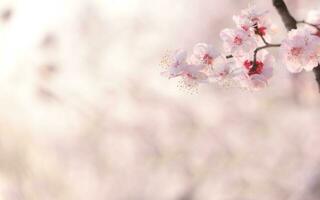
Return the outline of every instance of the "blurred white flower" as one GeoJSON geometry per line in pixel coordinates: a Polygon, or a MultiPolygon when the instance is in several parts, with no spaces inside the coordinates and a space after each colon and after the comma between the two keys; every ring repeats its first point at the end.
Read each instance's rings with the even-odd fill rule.
{"type": "Polygon", "coordinates": [[[306,20],[306,22],[316,25],[320,27],[320,11],[318,10],[311,10],[310,12],[309,10],[306,20]]]}
{"type": "Polygon", "coordinates": [[[310,25],[303,27],[309,30],[314,35],[320,37],[320,11],[318,10],[312,10],[310,11],[309,11],[306,19],[306,23],[307,23],[310,25]]]}

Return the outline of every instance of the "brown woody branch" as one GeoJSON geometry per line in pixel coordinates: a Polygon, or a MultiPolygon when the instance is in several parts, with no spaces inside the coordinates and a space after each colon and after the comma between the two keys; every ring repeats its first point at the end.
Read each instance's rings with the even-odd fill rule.
{"type": "Polygon", "coordinates": [[[293,29],[297,29],[297,22],[295,18],[293,18],[288,9],[284,1],[282,0],[273,0],[273,4],[274,6],[277,10],[280,15],[285,26],[288,31],[292,30],[293,29]]]}
{"type": "MultiPolygon", "coordinates": [[[[296,29],[297,27],[298,22],[297,21],[290,13],[284,1],[282,0],[272,0],[274,6],[277,10],[282,19],[283,22],[287,30],[289,31],[293,29],[296,29]]],[[[320,63],[318,66],[313,69],[319,89],[319,93],[320,91],[320,63]]]]}

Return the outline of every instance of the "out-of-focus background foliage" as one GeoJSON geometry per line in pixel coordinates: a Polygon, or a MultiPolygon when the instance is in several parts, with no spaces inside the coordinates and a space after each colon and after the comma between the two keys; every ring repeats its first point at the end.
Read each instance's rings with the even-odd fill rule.
{"type": "MultiPolygon", "coordinates": [[[[233,27],[232,16],[248,5],[249,1],[242,0],[23,0],[0,0],[0,200],[7,200],[233,200],[320,200],[320,180],[320,99],[312,72],[296,76],[290,75],[279,62],[277,66],[275,76],[268,88],[260,92],[252,92],[210,86],[201,86],[198,92],[192,95],[176,87],[177,83],[161,77],[159,63],[166,51],[181,48],[191,49],[196,42],[209,42],[222,50],[218,32],[225,27],[233,27]]],[[[320,9],[318,0],[286,0],[290,9],[298,19],[302,19],[309,9],[320,9]]],[[[286,31],[271,4],[271,0],[254,2],[262,9],[268,9],[273,22],[278,26],[274,38],[275,43],[281,41],[286,31]]]]}

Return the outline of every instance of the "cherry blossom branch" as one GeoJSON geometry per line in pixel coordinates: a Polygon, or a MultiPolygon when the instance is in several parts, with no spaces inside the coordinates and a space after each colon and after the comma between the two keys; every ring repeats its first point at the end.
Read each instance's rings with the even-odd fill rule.
{"type": "MultiPolygon", "coordinates": [[[[274,6],[277,10],[282,19],[283,22],[287,30],[289,31],[293,29],[297,29],[297,24],[302,22],[305,24],[310,25],[312,25],[304,21],[297,21],[290,13],[284,1],[282,0],[272,0],[274,6]]],[[[318,66],[313,69],[319,89],[319,93],[320,91],[320,63],[318,66]]]]}
{"type": "Polygon", "coordinates": [[[276,8],[278,12],[281,17],[284,24],[287,30],[289,31],[293,29],[297,29],[297,21],[290,13],[284,1],[282,0],[272,0],[273,2],[274,7],[276,8]]]}
{"type": "Polygon", "coordinates": [[[314,24],[306,22],[307,21],[301,20],[303,21],[297,21],[298,24],[305,24],[313,27],[319,31],[320,31],[319,25],[314,24]]]}
{"type": "Polygon", "coordinates": [[[256,48],[254,51],[253,67],[249,70],[252,72],[254,72],[256,70],[257,66],[257,56],[258,52],[264,49],[269,48],[275,47],[279,47],[282,45],[280,44],[271,44],[267,42],[265,42],[266,45],[256,48]]]}
{"type": "Polygon", "coordinates": [[[254,72],[257,68],[257,53],[261,50],[268,48],[276,47],[280,47],[282,45],[280,44],[271,44],[268,42],[266,40],[263,35],[259,34],[258,34],[264,43],[266,45],[256,48],[254,51],[253,67],[250,70],[250,72],[254,72]]]}
{"type": "MultiPolygon", "coordinates": [[[[250,68],[250,72],[254,72],[257,68],[258,67],[257,64],[257,56],[258,52],[264,49],[269,48],[275,47],[279,47],[282,45],[280,44],[272,44],[267,41],[264,37],[264,36],[260,34],[257,32],[259,36],[265,45],[263,46],[257,47],[254,51],[253,61],[253,65],[251,69],[250,68]]],[[[227,55],[226,58],[229,59],[233,58],[233,55],[227,55]]]]}
{"type": "Polygon", "coordinates": [[[257,11],[255,6],[251,6],[247,9],[242,10],[240,14],[233,17],[236,27],[235,29],[229,28],[223,29],[220,33],[220,38],[222,39],[225,52],[230,52],[230,54],[219,53],[212,45],[204,43],[199,43],[194,46],[192,55],[188,57],[188,52],[182,49],[178,50],[171,56],[165,56],[162,62],[166,70],[161,73],[164,77],[171,78],[181,77],[181,81],[182,87],[191,88],[196,87],[201,83],[209,83],[210,77],[214,77],[218,84],[228,84],[231,82],[237,84],[241,87],[256,90],[260,90],[268,85],[268,81],[272,76],[274,59],[269,52],[263,49],[276,47],[280,48],[281,54],[281,58],[289,71],[293,73],[297,73],[304,70],[308,71],[313,70],[320,90],[320,75],[319,52],[320,33],[318,25],[320,18],[320,11],[310,11],[305,21],[297,21],[290,13],[284,1],[285,0],[272,0],[273,4],[280,15],[285,26],[289,33],[285,39],[280,43],[270,43],[267,38],[268,32],[271,28],[270,20],[266,16],[266,12],[257,11]],[[300,23],[304,24],[303,27],[311,26],[319,30],[315,33],[296,26],[300,23]],[[224,59],[215,59],[219,57],[224,54],[224,59]],[[229,62],[225,59],[231,59],[235,62],[229,62]],[[229,69],[235,69],[236,71],[229,69]]]}
{"type": "Polygon", "coordinates": [[[318,84],[319,88],[319,93],[320,91],[320,63],[318,66],[313,69],[314,75],[315,73],[316,80],[318,84]]]}
{"type": "MultiPolygon", "coordinates": [[[[261,46],[255,49],[254,51],[253,66],[250,70],[252,72],[254,72],[256,70],[257,66],[256,61],[257,63],[257,56],[258,52],[262,50],[268,48],[279,47],[282,45],[280,44],[271,44],[266,41],[263,36],[260,35],[260,36],[265,44],[264,46],[261,46]]],[[[229,59],[233,58],[233,55],[227,55],[226,58],[229,59]]]]}
{"type": "Polygon", "coordinates": [[[263,38],[265,37],[259,34],[260,37],[266,46],[267,44],[268,46],[269,42],[267,42],[265,38],[263,38]]]}

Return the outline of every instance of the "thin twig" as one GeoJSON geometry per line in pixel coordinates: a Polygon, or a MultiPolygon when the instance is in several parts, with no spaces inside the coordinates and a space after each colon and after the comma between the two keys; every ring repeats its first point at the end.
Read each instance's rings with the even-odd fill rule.
{"type": "Polygon", "coordinates": [[[266,46],[267,44],[268,46],[269,42],[267,42],[265,38],[263,38],[265,37],[259,34],[260,37],[266,46]]]}
{"type": "Polygon", "coordinates": [[[306,22],[307,21],[301,20],[303,21],[297,21],[298,24],[305,24],[311,26],[315,28],[319,31],[320,31],[320,26],[319,28],[320,24],[318,25],[306,22]]]}
{"type": "Polygon", "coordinates": [[[258,52],[264,49],[269,48],[275,47],[279,47],[282,45],[280,44],[270,44],[268,43],[264,46],[262,46],[255,49],[254,52],[253,65],[251,69],[250,68],[250,72],[254,72],[256,70],[257,66],[257,56],[258,52]]]}
{"type": "Polygon", "coordinates": [[[283,22],[287,30],[289,31],[293,29],[297,29],[297,22],[295,18],[291,15],[284,1],[282,0],[272,0],[274,6],[277,10],[282,19],[283,22]]]}
{"type": "MultiPolygon", "coordinates": [[[[276,47],[280,47],[282,45],[280,44],[271,44],[267,42],[266,42],[264,46],[258,47],[254,50],[254,55],[253,64],[253,68],[252,68],[254,71],[256,66],[255,65],[257,58],[257,53],[261,50],[268,48],[276,47]]],[[[226,58],[229,59],[233,58],[235,56],[231,55],[227,55],[226,58]]]]}

